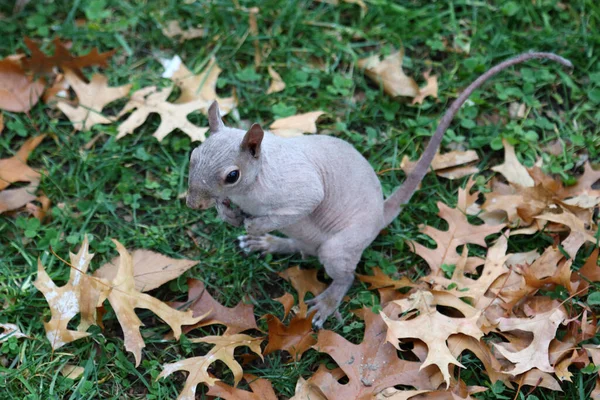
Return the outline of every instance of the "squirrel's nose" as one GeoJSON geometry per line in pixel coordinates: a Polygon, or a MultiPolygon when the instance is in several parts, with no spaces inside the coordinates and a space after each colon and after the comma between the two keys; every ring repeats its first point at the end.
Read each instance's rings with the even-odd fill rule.
{"type": "Polygon", "coordinates": [[[203,210],[207,209],[213,205],[214,201],[213,199],[207,199],[199,198],[199,197],[188,194],[186,198],[186,202],[187,206],[193,209],[199,209],[203,210]]]}

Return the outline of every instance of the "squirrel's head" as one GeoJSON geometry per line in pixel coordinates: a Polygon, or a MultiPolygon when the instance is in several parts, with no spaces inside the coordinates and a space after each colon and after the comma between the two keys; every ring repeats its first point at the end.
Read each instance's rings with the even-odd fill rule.
{"type": "Polygon", "coordinates": [[[261,145],[264,134],[263,130],[258,124],[254,124],[247,132],[239,129],[226,127],[221,118],[218,105],[216,101],[209,107],[208,114],[210,135],[203,144],[194,149],[191,156],[189,174],[189,183],[187,199],[187,205],[192,208],[205,209],[213,205],[215,200],[223,200],[232,195],[241,194],[248,191],[257,178],[261,162],[261,145]]]}

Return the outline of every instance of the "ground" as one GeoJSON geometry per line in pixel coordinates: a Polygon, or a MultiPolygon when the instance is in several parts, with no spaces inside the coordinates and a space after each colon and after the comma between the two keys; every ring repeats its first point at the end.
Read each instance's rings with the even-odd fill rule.
{"type": "MultiPolygon", "coordinates": [[[[34,1],[14,15],[12,1],[0,4],[0,56],[26,51],[22,38],[31,37],[49,53],[54,36],[73,41],[73,53],[83,54],[93,48],[118,51],[105,72],[113,86],[132,82],[134,90],[149,85],[168,86],[159,58],[180,55],[190,69],[198,72],[213,54],[222,69],[218,92],[228,94],[234,87],[239,98],[239,120],[230,115],[225,122],[246,127],[253,122],[270,123],[274,118],[321,109],[328,113],[318,121],[319,131],[351,142],[380,174],[387,195],[403,180],[403,172],[395,170],[404,154],[416,160],[447,106],[468,83],[493,64],[527,50],[552,51],[571,60],[575,66],[572,74],[549,62],[533,62],[503,73],[475,93],[460,113],[444,141],[444,149],[465,148],[477,150],[483,174],[478,181],[480,187],[490,176],[489,168],[501,160],[501,138],[510,139],[524,163],[530,166],[541,156],[547,171],[560,175],[567,184],[581,172],[581,156],[600,163],[600,59],[600,4],[594,0],[479,2],[463,0],[432,2],[368,0],[366,13],[356,4],[279,0],[249,1],[134,1],[84,0],[71,2],[34,1]],[[384,53],[403,47],[406,51],[404,70],[423,84],[422,73],[429,70],[440,78],[439,100],[429,98],[421,105],[391,98],[356,68],[356,59],[375,53],[384,53]],[[185,27],[203,25],[206,37],[182,42],[164,36],[160,28],[175,18],[185,27]],[[267,65],[276,68],[287,84],[286,91],[268,95],[267,65]],[[524,103],[531,118],[509,122],[509,103],[524,103]],[[248,8],[258,5],[258,37],[249,34],[248,8]],[[261,65],[255,69],[253,40],[257,38],[264,53],[261,65]],[[545,147],[557,140],[565,149],[557,155],[550,154],[545,147]]],[[[248,294],[258,317],[267,313],[281,314],[281,307],[271,299],[293,289],[275,273],[293,265],[314,269],[319,264],[314,258],[247,256],[238,250],[235,238],[244,232],[218,221],[215,209],[203,212],[188,209],[179,195],[186,191],[188,158],[195,145],[181,132],[172,133],[161,143],[151,136],[160,119],[154,116],[134,134],[115,142],[117,123],[78,133],[62,114],[38,104],[29,114],[4,112],[6,127],[0,138],[0,159],[10,156],[26,138],[41,132],[50,135],[30,158],[30,165],[44,170],[41,188],[53,203],[51,223],[39,225],[24,217],[0,217],[0,322],[16,322],[33,340],[12,340],[2,345],[0,358],[10,363],[0,366],[2,398],[26,399],[101,398],[174,399],[183,384],[182,375],[156,382],[162,364],[203,352],[207,348],[187,342],[162,342],[167,329],[149,312],[140,311],[147,345],[141,367],[136,369],[120,338],[120,329],[109,309],[104,332],[92,327],[93,336],[52,353],[41,324],[49,314],[44,297],[32,286],[39,258],[55,281],[65,282],[70,269],[55,255],[66,258],[88,233],[96,267],[117,254],[110,238],[115,238],[129,248],[147,248],[175,257],[188,257],[201,262],[184,276],[151,293],[162,300],[185,300],[187,276],[202,279],[215,298],[231,307],[248,294]],[[74,381],[62,378],[58,371],[66,362],[86,367],[87,379],[74,381]],[[90,150],[81,148],[100,132],[106,132],[90,150]]],[[[438,200],[454,206],[457,190],[463,182],[429,176],[406,210],[365,252],[357,272],[368,273],[374,265],[391,274],[423,275],[427,264],[408,250],[407,240],[427,240],[418,230],[420,224],[444,226],[436,215],[438,200]]],[[[281,396],[292,396],[298,376],[307,377],[326,356],[310,350],[299,362],[286,363],[277,351],[247,371],[270,379],[281,396]]],[[[356,281],[341,309],[344,323],[329,321],[327,326],[355,342],[361,341],[362,325],[349,310],[376,306],[377,296],[356,281]]],[[[563,395],[537,389],[538,398],[586,398],[593,385],[593,376],[577,372],[563,395]]],[[[469,368],[460,375],[469,385],[490,386],[475,357],[460,360],[469,368]]],[[[528,250],[550,244],[550,237],[541,234],[508,251],[528,250]]],[[[516,392],[499,386],[481,398],[513,398],[516,392]]],[[[196,124],[207,124],[204,115],[190,117],[196,124]]],[[[197,336],[218,331],[209,329],[192,333],[197,336]]],[[[116,111],[123,104],[118,102],[108,107],[116,111]]]]}

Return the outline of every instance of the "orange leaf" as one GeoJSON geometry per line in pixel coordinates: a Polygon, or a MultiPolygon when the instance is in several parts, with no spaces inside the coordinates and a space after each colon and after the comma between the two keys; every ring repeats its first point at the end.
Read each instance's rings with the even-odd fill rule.
{"type": "Polygon", "coordinates": [[[44,90],[45,84],[42,78],[35,80],[25,74],[18,62],[7,58],[0,61],[0,109],[15,112],[27,112],[37,103],[44,90]]]}

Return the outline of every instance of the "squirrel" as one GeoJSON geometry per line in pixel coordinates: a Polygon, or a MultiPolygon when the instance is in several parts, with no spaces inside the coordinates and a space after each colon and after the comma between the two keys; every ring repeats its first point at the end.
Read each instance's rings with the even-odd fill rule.
{"type": "Polygon", "coordinates": [[[327,318],[334,313],[354,280],[354,273],[363,252],[384,228],[396,218],[415,192],[428,170],[446,131],[455,115],[471,93],[491,77],[509,67],[533,59],[549,59],[572,69],[571,62],[553,53],[527,52],[497,64],[471,83],[454,101],[443,116],[423,154],[402,185],[385,200],[377,175],[367,160],[349,143],[336,137],[316,135],[282,138],[263,130],[259,124],[253,124],[248,131],[224,126],[217,102],[213,102],[208,111],[210,135],[205,142],[193,150],[190,161],[187,206],[196,209],[206,209],[215,204],[219,217],[233,226],[245,226],[248,235],[238,237],[240,247],[246,251],[259,251],[263,253],[298,253],[317,257],[333,281],[325,291],[308,301],[309,315],[313,313],[313,327],[320,329],[327,318]],[[284,234],[285,238],[268,234],[274,230],[284,234]]]}

